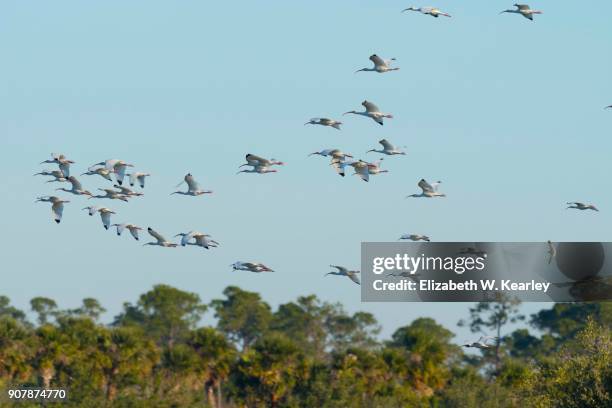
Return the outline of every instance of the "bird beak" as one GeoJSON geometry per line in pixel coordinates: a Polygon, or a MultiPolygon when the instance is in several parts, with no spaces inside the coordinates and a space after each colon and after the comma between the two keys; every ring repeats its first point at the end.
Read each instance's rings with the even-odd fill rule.
{"type": "Polygon", "coordinates": [[[347,112],[346,112],[342,114],[343,116],[352,112],[349,112],[351,111],[347,112]]]}

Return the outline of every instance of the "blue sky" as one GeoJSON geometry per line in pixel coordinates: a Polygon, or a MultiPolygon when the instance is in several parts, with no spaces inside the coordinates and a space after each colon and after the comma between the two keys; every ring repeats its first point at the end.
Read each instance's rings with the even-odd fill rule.
{"type": "MultiPolygon", "coordinates": [[[[454,325],[467,314],[468,304],[361,304],[359,289],[347,280],[322,277],[330,263],[358,267],[360,242],[394,240],[405,232],[426,234],[438,241],[609,241],[611,191],[607,188],[612,112],[601,109],[612,102],[609,2],[597,2],[597,13],[574,12],[575,3],[543,0],[531,6],[545,11],[534,23],[515,15],[497,15],[512,2],[473,1],[465,4],[440,0],[436,5],[453,15],[452,20],[399,12],[412,4],[393,0],[378,2],[333,1],[288,2],[110,1],[4,2],[0,19],[1,73],[0,127],[3,156],[0,171],[5,192],[2,204],[3,281],[1,291],[24,309],[31,297],[42,295],[57,299],[61,307],[76,307],[84,296],[97,297],[108,310],[107,320],[157,282],[196,292],[206,301],[219,296],[224,287],[234,284],[260,293],[272,306],[312,292],[329,301],[341,301],[349,311],[371,310],[385,328],[383,336],[419,316],[431,316],[459,333],[458,341],[468,335],[454,325]],[[143,197],[130,203],[100,202],[119,212],[115,220],[151,226],[168,236],[193,229],[209,232],[223,245],[215,250],[143,248],[127,236],[117,237],[80,210],[86,201],[72,196],[60,227],[51,222],[48,205],[32,204],[36,196],[53,192],[43,179],[31,176],[50,152],[63,152],[76,161],[75,173],[104,158],[121,158],[152,174],[143,197]],[[363,184],[356,176],[342,179],[329,170],[326,159],[305,156],[315,150],[337,147],[366,159],[379,158],[368,151],[383,137],[407,149],[408,156],[387,158],[383,166],[391,171],[363,184]],[[365,98],[396,116],[383,127],[365,118],[346,116],[343,131],[301,125],[312,116],[338,117],[345,111],[359,108],[365,98]],[[277,175],[234,175],[247,151],[287,162],[277,175]],[[442,181],[447,200],[405,200],[421,177],[442,181]],[[215,194],[198,198],[167,196],[188,171],[215,194]],[[382,75],[352,72],[370,65],[369,54],[396,58],[401,71],[382,75]],[[279,272],[268,275],[232,273],[228,265],[237,260],[264,262],[279,272]],[[564,201],[592,201],[603,210],[597,214],[565,211],[564,201]]],[[[101,178],[82,178],[87,189],[106,187],[101,178]]],[[[529,313],[547,305],[531,304],[524,309],[529,313]]]]}

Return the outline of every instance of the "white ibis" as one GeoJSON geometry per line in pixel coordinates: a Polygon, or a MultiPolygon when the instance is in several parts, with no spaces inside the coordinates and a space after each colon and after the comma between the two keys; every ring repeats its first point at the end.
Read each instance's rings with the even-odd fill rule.
{"type": "Polygon", "coordinates": [[[310,152],[309,157],[314,155],[318,155],[324,157],[331,157],[332,159],[339,160],[344,160],[347,158],[353,158],[353,156],[349,154],[343,152],[339,149],[325,149],[320,151],[311,153],[310,152]]]}
{"type": "Polygon", "coordinates": [[[284,165],[283,161],[279,161],[274,159],[267,159],[250,153],[245,156],[247,163],[241,165],[239,168],[246,166],[250,166],[257,167],[257,166],[264,167],[270,167],[274,165],[284,165]]]}
{"type": "Polygon", "coordinates": [[[88,210],[89,217],[90,216],[92,216],[97,213],[100,207],[94,206],[90,206],[82,208],[82,210],[88,210]]]}
{"type": "Polygon", "coordinates": [[[326,274],[326,276],[328,275],[332,275],[345,276],[347,277],[352,281],[357,284],[360,285],[360,281],[358,276],[356,275],[360,273],[360,271],[356,270],[348,270],[346,267],[334,265],[330,265],[330,267],[338,269],[336,270],[338,271],[333,271],[326,274]]]}
{"type": "Polygon", "coordinates": [[[156,239],[156,241],[154,242],[150,242],[143,245],[146,246],[159,246],[169,248],[173,248],[178,246],[177,244],[173,243],[170,242],[157,232],[150,227],[149,228],[148,226],[147,231],[152,237],[156,239]]]}
{"type": "Polygon", "coordinates": [[[188,233],[178,233],[175,237],[181,236],[181,246],[192,245],[199,246],[209,250],[212,247],[216,247],[220,244],[216,241],[211,239],[210,235],[195,231],[192,231],[188,233]],[[191,239],[195,241],[194,243],[191,243],[191,239]]]}
{"type": "Polygon", "coordinates": [[[422,179],[418,182],[418,186],[422,189],[422,194],[413,194],[406,197],[421,198],[446,197],[446,195],[437,191],[439,186],[441,182],[439,181],[435,183],[429,184],[426,180],[422,179]]]}
{"type": "Polygon", "coordinates": [[[423,241],[430,242],[430,238],[429,237],[425,235],[415,234],[404,234],[398,239],[401,240],[410,240],[415,242],[419,241],[423,241]]]}
{"type": "Polygon", "coordinates": [[[51,208],[53,217],[56,223],[60,223],[62,218],[64,206],[65,203],[69,203],[71,201],[61,199],[61,198],[54,196],[43,196],[37,198],[36,202],[47,202],[52,204],[51,208]]]}
{"type": "Polygon", "coordinates": [[[568,202],[567,205],[568,205],[567,209],[577,209],[582,211],[587,210],[599,211],[595,206],[591,204],[587,204],[580,202],[568,202]]]}
{"type": "Polygon", "coordinates": [[[462,344],[463,347],[470,348],[487,349],[493,346],[487,344],[488,339],[489,340],[495,340],[499,339],[497,337],[489,336],[482,336],[476,341],[472,342],[468,342],[464,344],[462,344]]]}
{"type": "Polygon", "coordinates": [[[137,192],[127,187],[118,185],[119,184],[114,184],[113,187],[117,189],[119,194],[128,197],[135,197],[142,196],[145,194],[143,193],[137,192]]]}
{"type": "Polygon", "coordinates": [[[83,175],[98,175],[103,178],[109,181],[113,181],[112,180],[111,176],[112,172],[104,167],[98,167],[96,168],[90,168],[87,172],[80,174],[83,175]]]}
{"type": "Polygon", "coordinates": [[[100,215],[101,220],[104,227],[107,231],[110,227],[111,223],[111,215],[117,214],[115,212],[105,207],[100,207],[102,208],[97,208],[97,211],[100,215]]]}
{"type": "Polygon", "coordinates": [[[438,18],[439,16],[450,17],[452,16],[447,13],[443,12],[438,8],[432,7],[422,7],[418,8],[414,7],[409,7],[405,9],[401,12],[412,11],[419,12],[423,14],[432,16],[433,17],[438,18]]]}
{"type": "Polygon", "coordinates": [[[384,125],[384,118],[393,118],[393,115],[381,112],[379,108],[374,103],[364,100],[361,104],[367,110],[363,111],[349,111],[344,113],[343,115],[352,114],[363,116],[370,118],[380,125],[384,125]]]}
{"type": "Polygon", "coordinates": [[[88,198],[103,199],[120,200],[126,202],[128,202],[128,196],[122,194],[117,191],[110,189],[104,189],[100,188],[97,190],[102,191],[106,193],[103,195],[93,195],[88,198]]]}
{"type": "Polygon", "coordinates": [[[388,140],[384,139],[383,139],[378,142],[382,145],[383,149],[379,150],[375,149],[368,150],[367,154],[368,152],[374,152],[387,155],[405,155],[407,154],[403,151],[392,145],[388,140]]]}
{"type": "Polygon", "coordinates": [[[93,194],[87,190],[84,190],[82,185],[74,176],[70,176],[66,178],[66,180],[71,183],[71,189],[62,188],[58,188],[55,190],[60,191],[62,191],[70,193],[76,195],[85,195],[90,197],[90,199],[93,195],[93,194]]]}
{"type": "Polygon", "coordinates": [[[133,186],[138,182],[141,188],[145,188],[145,178],[151,176],[151,174],[150,173],[140,172],[133,172],[125,175],[129,175],[130,185],[133,186]]]}
{"type": "Polygon", "coordinates": [[[389,65],[397,59],[393,58],[386,60],[383,59],[376,54],[372,54],[369,58],[373,63],[375,67],[369,68],[363,68],[356,71],[355,73],[362,72],[371,72],[384,73],[392,71],[396,71],[400,69],[399,67],[393,68],[389,65]]]}
{"type": "Polygon", "coordinates": [[[275,272],[265,265],[261,263],[245,262],[238,261],[231,265],[234,271],[239,270],[243,271],[247,271],[255,273],[270,272],[275,272]]]}
{"type": "Polygon", "coordinates": [[[312,118],[307,122],[303,125],[319,125],[328,127],[332,127],[338,130],[342,130],[341,129],[342,122],[333,119],[327,118],[312,118]]]}
{"type": "Polygon", "coordinates": [[[245,173],[254,173],[261,174],[274,173],[279,172],[275,169],[273,169],[267,166],[255,166],[252,168],[238,171],[236,174],[245,173]]]}
{"type": "Polygon", "coordinates": [[[183,182],[182,180],[176,187],[178,187],[184,183],[186,183],[188,188],[187,191],[176,191],[170,194],[172,195],[175,194],[190,196],[198,196],[206,194],[212,194],[214,191],[207,190],[203,190],[196,181],[192,174],[189,173],[184,176],[183,182]]]}
{"type": "Polygon", "coordinates": [[[510,13],[519,14],[528,19],[532,21],[533,21],[533,15],[538,14],[543,14],[543,12],[538,10],[532,10],[529,5],[523,4],[515,4],[513,5],[517,8],[515,9],[510,9],[500,12],[500,14],[506,13],[510,13]]]}
{"type": "Polygon", "coordinates": [[[112,224],[112,226],[116,227],[116,231],[118,236],[122,236],[121,235],[125,229],[127,229],[133,237],[134,239],[138,241],[139,239],[139,231],[143,230],[142,228],[133,224],[123,223],[121,224],[112,224]]]}
{"type": "Polygon", "coordinates": [[[42,171],[33,175],[34,176],[40,175],[45,176],[49,176],[54,178],[50,180],[47,180],[48,184],[50,182],[66,182],[67,180],[62,171],[60,170],[44,170],[42,171]]]}
{"type": "Polygon", "coordinates": [[[49,163],[50,164],[57,164],[64,175],[66,177],[70,176],[70,165],[75,163],[74,161],[67,159],[64,154],[51,153],[51,159],[46,160],[40,163],[41,164],[49,163]]]}

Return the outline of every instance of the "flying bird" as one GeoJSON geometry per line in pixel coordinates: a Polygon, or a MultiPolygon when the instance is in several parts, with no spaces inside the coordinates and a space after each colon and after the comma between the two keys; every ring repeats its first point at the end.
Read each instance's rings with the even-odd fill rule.
{"type": "Polygon", "coordinates": [[[64,206],[65,203],[71,202],[67,200],[63,200],[58,197],[54,196],[43,196],[37,198],[35,202],[45,202],[52,203],[51,209],[54,221],[59,224],[62,218],[64,206]]]}
{"type": "Polygon", "coordinates": [[[70,176],[70,165],[75,163],[75,162],[66,158],[65,155],[61,154],[51,153],[51,159],[45,160],[39,164],[57,164],[60,170],[64,175],[66,177],[70,176]]]}
{"type": "Polygon", "coordinates": [[[343,115],[352,114],[364,116],[370,118],[380,125],[384,125],[384,118],[393,118],[393,115],[381,112],[379,108],[373,103],[365,100],[361,103],[363,107],[364,105],[365,111],[349,111],[344,113],[343,115]]]}
{"type": "Polygon", "coordinates": [[[450,17],[452,16],[447,13],[443,12],[439,9],[434,7],[423,7],[417,8],[413,7],[409,7],[405,9],[401,12],[412,11],[419,12],[423,14],[432,16],[433,17],[437,18],[440,16],[450,17]]]}
{"type": "Polygon", "coordinates": [[[547,250],[548,256],[548,264],[551,264],[552,260],[556,257],[556,248],[554,244],[549,240],[547,242],[548,252],[547,250]]]}
{"type": "Polygon", "coordinates": [[[83,175],[98,175],[107,180],[112,182],[112,180],[111,176],[112,172],[104,167],[96,167],[98,168],[92,168],[87,171],[87,172],[80,174],[83,175]]]}
{"type": "Polygon", "coordinates": [[[488,339],[489,340],[498,340],[498,338],[497,337],[489,336],[481,336],[477,341],[473,342],[468,342],[464,344],[462,344],[463,347],[470,348],[487,349],[493,346],[487,344],[488,339]]]}
{"type": "Polygon", "coordinates": [[[134,239],[138,241],[139,239],[139,231],[144,230],[140,227],[132,224],[123,223],[121,224],[114,224],[110,225],[116,227],[116,231],[118,236],[121,236],[124,230],[127,229],[133,237],[134,239]]]}
{"type": "MultiPolygon", "coordinates": [[[[116,213],[109,209],[105,207],[101,207],[96,209],[99,214],[103,225],[106,230],[110,229],[111,221],[111,215],[117,214],[116,213]]],[[[90,211],[90,216],[91,214],[91,208],[90,211]]]]}
{"type": "Polygon", "coordinates": [[[270,167],[266,166],[255,166],[252,168],[238,171],[236,174],[245,173],[256,173],[260,174],[273,173],[279,172],[275,169],[271,169],[270,167]]]}
{"type": "Polygon", "coordinates": [[[342,130],[341,129],[342,122],[333,119],[327,118],[312,118],[307,122],[303,125],[319,125],[323,126],[332,127],[338,130],[342,130]]]}
{"type": "Polygon", "coordinates": [[[418,194],[413,194],[406,197],[421,198],[445,197],[446,195],[438,192],[438,188],[441,182],[439,181],[435,183],[429,184],[425,179],[422,179],[418,182],[418,186],[422,189],[422,193],[418,194]]]}
{"type": "Polygon", "coordinates": [[[149,245],[152,246],[159,246],[169,248],[177,247],[178,245],[174,243],[172,243],[167,240],[160,234],[154,230],[150,227],[149,228],[148,226],[147,231],[152,237],[156,239],[156,241],[154,242],[150,242],[143,245],[145,246],[149,245]]]}
{"type": "Polygon", "coordinates": [[[49,176],[54,178],[50,180],[47,180],[48,184],[50,182],[66,182],[67,180],[64,174],[61,170],[44,170],[42,171],[33,175],[34,176],[40,175],[45,176],[49,176]]]}
{"type": "Polygon", "coordinates": [[[266,159],[262,157],[250,153],[245,156],[247,163],[242,164],[239,168],[247,166],[260,167],[270,167],[274,165],[284,165],[284,163],[280,161],[273,159],[266,159]]]}
{"type": "Polygon", "coordinates": [[[92,199],[91,198],[101,199],[122,200],[120,201],[128,202],[128,196],[124,195],[117,191],[110,189],[103,189],[99,188],[98,191],[103,191],[107,194],[103,195],[93,195],[88,198],[92,199]]]}
{"type": "Polygon", "coordinates": [[[587,204],[580,202],[567,202],[568,207],[566,208],[569,209],[576,209],[584,211],[584,210],[588,210],[599,211],[595,206],[591,204],[587,204]]]}
{"type": "Polygon", "coordinates": [[[175,194],[191,196],[198,196],[206,194],[212,194],[214,191],[206,190],[202,190],[199,185],[195,180],[192,174],[190,172],[184,176],[183,182],[182,180],[176,187],[178,187],[185,183],[187,184],[188,190],[186,191],[176,191],[170,194],[172,195],[175,194]]]}
{"type": "Polygon", "coordinates": [[[220,244],[217,241],[210,239],[212,237],[208,234],[204,234],[196,231],[192,231],[188,233],[178,233],[175,237],[181,236],[181,246],[192,245],[199,246],[209,250],[212,247],[216,247],[220,244]],[[194,243],[191,243],[191,239],[195,241],[194,243]]]}
{"type": "Polygon", "coordinates": [[[338,149],[326,149],[316,152],[310,153],[309,156],[317,155],[325,157],[331,157],[333,161],[333,159],[340,160],[344,160],[347,158],[353,158],[353,156],[349,154],[345,153],[338,149]]]}
{"type": "Polygon", "coordinates": [[[71,183],[71,189],[62,188],[58,188],[55,190],[60,191],[62,191],[70,193],[76,195],[86,195],[90,197],[90,199],[93,195],[93,194],[87,190],[84,190],[82,184],[73,176],[69,176],[65,179],[71,183]]]}
{"type": "Polygon", "coordinates": [[[133,186],[138,182],[141,188],[145,188],[145,178],[151,176],[151,174],[142,172],[132,172],[134,173],[125,174],[129,176],[130,184],[132,186],[133,186]]]}
{"type": "Polygon", "coordinates": [[[137,192],[127,187],[116,184],[112,186],[118,190],[119,190],[118,193],[127,197],[135,197],[142,196],[145,194],[138,192],[137,192]]]}
{"type": "Polygon", "coordinates": [[[513,5],[517,8],[515,9],[510,9],[500,12],[500,14],[507,13],[512,13],[519,14],[528,19],[532,21],[533,21],[533,15],[538,14],[543,14],[543,12],[538,10],[532,10],[529,5],[523,4],[515,4],[513,5]]]}
{"type": "Polygon", "coordinates": [[[84,210],[88,210],[89,217],[90,216],[92,216],[97,213],[100,207],[94,206],[89,206],[81,209],[84,210]]]}
{"type": "Polygon", "coordinates": [[[398,239],[400,240],[404,240],[419,241],[423,241],[430,242],[430,238],[428,236],[416,234],[404,234],[398,239]]]}
{"type": "Polygon", "coordinates": [[[395,58],[390,58],[392,59],[385,60],[373,53],[369,58],[373,63],[375,67],[369,68],[363,68],[356,71],[354,73],[363,72],[372,72],[383,73],[392,71],[396,71],[400,69],[399,67],[393,68],[390,66],[392,62],[396,60],[395,58]]]}
{"type": "Polygon", "coordinates": [[[231,265],[234,271],[239,270],[243,271],[247,271],[255,273],[268,272],[274,272],[273,270],[261,263],[244,262],[238,261],[231,265]]]}
{"type": "Polygon", "coordinates": [[[325,276],[330,275],[346,276],[347,277],[352,281],[357,284],[360,285],[360,281],[358,276],[356,275],[360,273],[360,271],[356,270],[349,270],[346,268],[342,266],[332,265],[329,266],[337,269],[337,271],[333,271],[326,274],[325,276]]]}
{"type": "Polygon", "coordinates": [[[383,139],[379,141],[379,144],[381,144],[383,148],[382,150],[372,149],[365,153],[374,152],[387,155],[405,155],[407,154],[403,151],[392,145],[388,140],[384,139],[383,139]]]}

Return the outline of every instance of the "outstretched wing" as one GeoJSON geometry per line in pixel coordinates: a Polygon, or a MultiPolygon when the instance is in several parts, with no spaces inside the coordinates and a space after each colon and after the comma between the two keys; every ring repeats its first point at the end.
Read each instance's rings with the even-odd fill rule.
{"type": "Polygon", "coordinates": [[[386,150],[394,150],[394,146],[388,141],[385,139],[383,139],[378,142],[383,146],[383,148],[386,150]]]}
{"type": "Polygon", "coordinates": [[[160,234],[154,230],[150,227],[147,230],[149,234],[153,237],[160,243],[167,242],[167,240],[160,234]]]}
{"type": "Polygon", "coordinates": [[[56,223],[60,223],[63,213],[64,206],[62,202],[55,202],[52,206],[52,211],[54,219],[56,223]]]}
{"type": "Polygon", "coordinates": [[[353,273],[351,273],[347,275],[353,282],[359,285],[360,285],[360,280],[358,276],[353,273]]]}
{"type": "Polygon", "coordinates": [[[363,101],[362,104],[365,108],[367,112],[372,113],[380,112],[380,109],[373,103],[366,100],[367,101],[363,101]]]}
{"type": "Polygon", "coordinates": [[[434,192],[434,188],[424,179],[421,179],[418,184],[418,186],[422,189],[424,193],[429,192],[434,192]]]}
{"type": "Polygon", "coordinates": [[[387,66],[387,63],[382,58],[375,54],[374,54],[369,57],[369,58],[374,64],[377,67],[381,66],[382,67],[387,66]]]}
{"type": "Polygon", "coordinates": [[[196,192],[200,190],[199,185],[191,174],[189,174],[185,176],[184,181],[187,183],[189,192],[196,192]]]}

